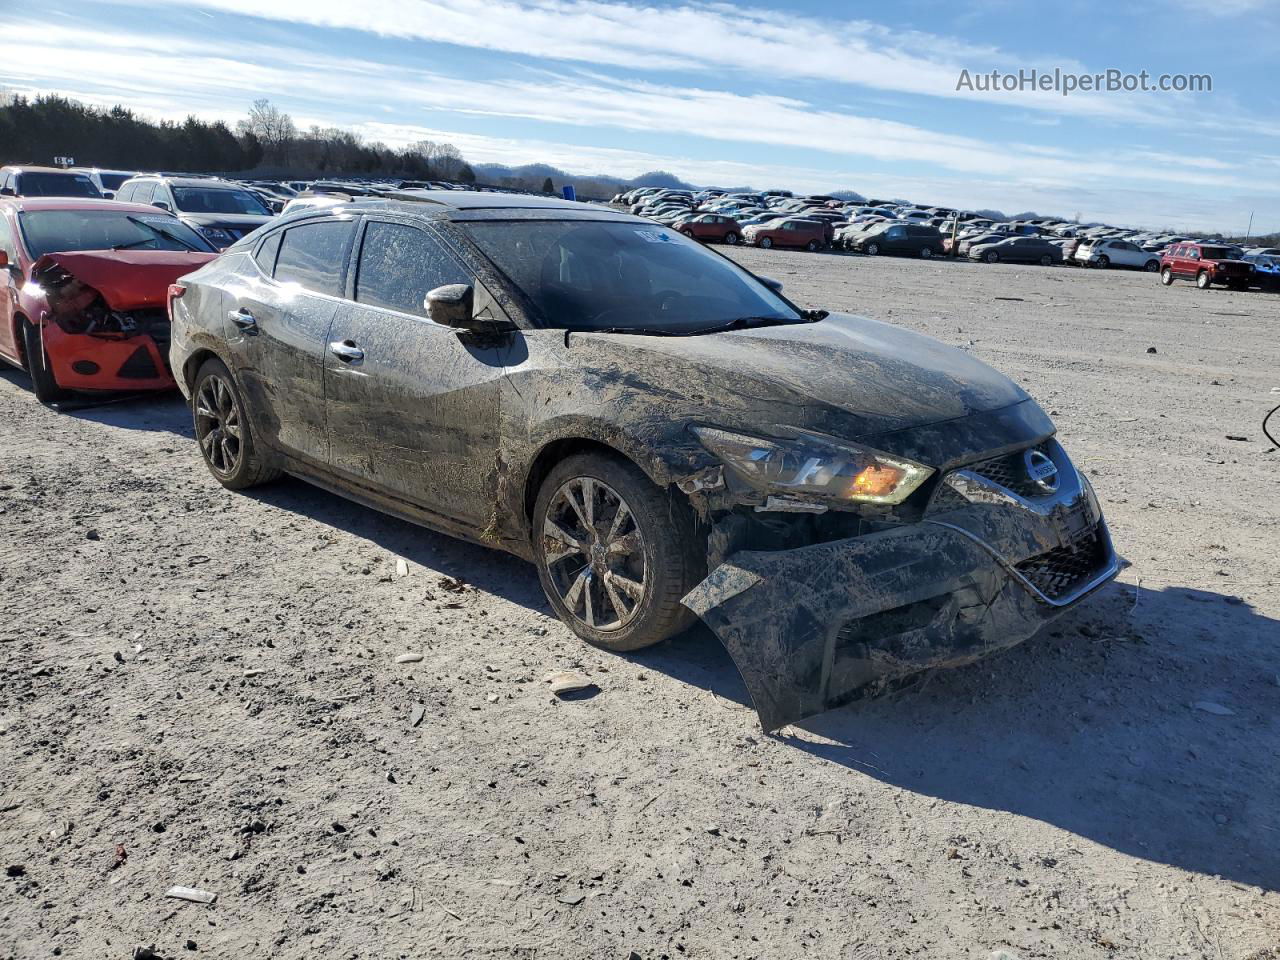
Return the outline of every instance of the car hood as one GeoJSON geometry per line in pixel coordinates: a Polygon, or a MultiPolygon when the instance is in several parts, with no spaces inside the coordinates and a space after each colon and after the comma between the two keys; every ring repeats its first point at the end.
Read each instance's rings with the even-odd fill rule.
{"type": "Polygon", "coordinates": [[[60,268],[83,285],[99,292],[110,308],[117,310],[131,310],[165,305],[168,286],[179,278],[194,271],[217,257],[214,253],[152,250],[54,252],[40,257],[33,265],[33,276],[43,276],[46,270],[60,268]]]}
{"type": "Polygon", "coordinates": [[[777,426],[791,426],[854,440],[998,410],[1028,399],[1027,394],[1008,378],[962,350],[893,325],[846,314],[834,314],[819,322],[766,327],[690,337],[639,336],[597,333],[571,334],[572,345],[585,347],[581,360],[602,376],[621,377],[632,390],[661,393],[670,419],[700,420],[758,433],[776,433],[777,426]]]}

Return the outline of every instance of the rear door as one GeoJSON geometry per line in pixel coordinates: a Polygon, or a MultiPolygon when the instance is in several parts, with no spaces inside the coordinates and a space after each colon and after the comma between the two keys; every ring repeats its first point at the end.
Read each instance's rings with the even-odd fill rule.
{"type": "Polygon", "coordinates": [[[350,290],[354,302],[347,302],[333,325],[331,351],[325,356],[325,392],[332,469],[355,482],[408,501],[445,518],[477,530],[491,522],[496,496],[499,406],[505,364],[511,351],[511,338],[481,339],[429,321],[424,303],[427,293],[440,285],[462,283],[475,285],[477,305],[484,301],[483,289],[435,231],[424,225],[370,217],[364,224],[350,290]]]}
{"type": "Polygon", "coordinates": [[[224,293],[226,335],[238,380],[245,394],[258,436],[271,446],[301,460],[323,467],[329,458],[325,417],[323,368],[330,326],[341,302],[354,228],[352,220],[325,216],[269,235],[253,252],[254,267],[245,269],[248,281],[224,293]]]}

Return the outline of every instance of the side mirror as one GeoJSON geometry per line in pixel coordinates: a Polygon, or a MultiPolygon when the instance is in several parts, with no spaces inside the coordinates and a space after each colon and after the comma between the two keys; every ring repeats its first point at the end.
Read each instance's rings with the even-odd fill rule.
{"type": "Polygon", "coordinates": [[[514,325],[504,318],[498,319],[483,313],[477,316],[474,309],[475,291],[471,284],[448,284],[429,291],[424,302],[428,316],[433,322],[459,330],[480,334],[496,334],[514,329],[514,325]]]}
{"type": "Polygon", "coordinates": [[[13,188],[7,186],[0,189],[0,196],[17,196],[13,188]]]}
{"type": "Polygon", "coordinates": [[[158,201],[153,201],[151,205],[164,211],[168,212],[172,212],[169,204],[164,201],[156,200],[158,201]]]}
{"type": "Polygon", "coordinates": [[[781,292],[783,288],[783,284],[782,282],[772,278],[757,275],[756,279],[773,291],[777,293],[781,292]]]}
{"type": "Polygon", "coordinates": [[[115,199],[115,191],[105,190],[102,193],[104,199],[112,200],[115,199]]]}

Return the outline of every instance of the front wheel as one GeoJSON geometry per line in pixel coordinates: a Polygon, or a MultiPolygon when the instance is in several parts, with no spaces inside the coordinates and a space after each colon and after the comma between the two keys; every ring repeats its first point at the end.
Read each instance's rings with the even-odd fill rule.
{"type": "Polygon", "coordinates": [[[1108,256],[1104,255],[1100,255],[1097,259],[1096,264],[1098,268],[1107,269],[1110,265],[1110,261],[1108,256]]]}
{"type": "Polygon", "coordinates": [[[1210,273],[1206,270],[1202,270],[1197,273],[1196,282],[1197,287],[1202,290],[1208,290],[1211,286],[1212,281],[1210,273]]]}
{"type": "Polygon", "coordinates": [[[27,371],[31,378],[35,396],[42,403],[47,405],[68,399],[71,393],[58,385],[50,368],[48,356],[44,349],[40,328],[21,319],[23,342],[27,371]]]}
{"type": "Polygon", "coordinates": [[[220,360],[208,359],[197,373],[192,392],[192,407],[195,435],[208,469],[223,486],[232,489],[243,489],[271,481],[280,476],[280,471],[266,465],[256,450],[246,412],[246,406],[230,372],[220,360]]]}
{"type": "Polygon", "coordinates": [[[1175,279],[1171,268],[1165,267],[1161,272],[1161,281],[1163,285],[1168,286],[1172,285],[1175,279]]]}
{"type": "Polygon", "coordinates": [[[994,252],[988,252],[985,256],[986,262],[991,263],[998,263],[1000,258],[998,253],[994,252]]]}
{"type": "Polygon", "coordinates": [[[880,247],[878,243],[872,242],[865,246],[864,250],[865,254],[874,256],[880,254],[880,247]]]}
{"type": "Polygon", "coordinates": [[[772,239],[768,237],[763,237],[759,242],[759,246],[763,248],[768,249],[772,247],[773,243],[772,239]]]}
{"type": "Polygon", "coordinates": [[[615,652],[632,651],[655,644],[692,624],[693,614],[679,602],[702,574],[693,517],[687,506],[666,495],[633,464],[596,452],[572,456],[553,468],[541,486],[533,514],[533,555],[542,586],[554,611],[576,635],[594,645],[615,652]]]}

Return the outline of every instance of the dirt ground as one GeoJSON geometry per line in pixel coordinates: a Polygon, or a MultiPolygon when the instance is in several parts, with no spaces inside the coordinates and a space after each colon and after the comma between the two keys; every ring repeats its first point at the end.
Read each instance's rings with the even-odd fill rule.
{"type": "Polygon", "coordinates": [[[1280,384],[1280,297],[1162,286],[1150,275],[740,250],[736,255],[807,305],[868,313],[961,345],[1015,377],[1052,412],[1067,448],[1093,478],[1129,567],[1117,583],[1016,650],[765,737],[728,657],[705,629],[629,657],[592,651],[550,617],[531,566],[423,531],[289,479],[246,495],[223,491],[203,469],[180,398],[166,396],[63,415],[38,406],[22,373],[0,373],[0,857],[0,957],[130,958],[144,944],[161,957],[894,958],[1184,958],[1267,958],[1280,942],[1280,459],[1259,428],[1280,384]],[[594,698],[558,702],[543,678],[558,669],[580,669],[600,686],[594,698]],[[218,894],[212,906],[165,898],[175,883],[218,894]]]}

